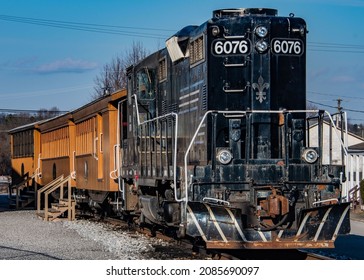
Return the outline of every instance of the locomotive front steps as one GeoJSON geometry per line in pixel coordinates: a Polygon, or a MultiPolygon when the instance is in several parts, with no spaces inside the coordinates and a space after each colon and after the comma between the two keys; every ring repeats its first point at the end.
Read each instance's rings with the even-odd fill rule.
{"type": "Polygon", "coordinates": [[[72,188],[71,183],[71,176],[65,177],[62,175],[38,190],[37,197],[37,210],[36,214],[44,220],[49,221],[53,221],[62,217],[63,219],[66,215],[69,220],[75,220],[75,207],[76,203],[75,200],[71,199],[72,188]],[[59,190],[59,199],[58,203],[52,203],[49,209],[49,194],[59,190]],[[42,202],[42,193],[44,196],[44,210],[41,211],[40,206],[42,202]],[[65,186],[67,189],[67,198],[64,197],[64,190],[65,186]]]}

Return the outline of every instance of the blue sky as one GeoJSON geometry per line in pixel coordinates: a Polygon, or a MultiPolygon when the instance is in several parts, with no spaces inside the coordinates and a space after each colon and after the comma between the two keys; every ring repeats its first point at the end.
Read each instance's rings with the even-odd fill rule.
{"type": "Polygon", "coordinates": [[[308,25],[307,70],[307,98],[318,106],[332,112],[337,104],[337,98],[343,99],[342,106],[350,110],[347,115],[353,122],[364,123],[364,0],[277,0],[273,1],[223,0],[186,0],[182,1],[152,0],[127,1],[119,0],[0,0],[0,101],[0,109],[27,109],[36,110],[56,106],[61,110],[71,110],[83,105],[91,100],[95,78],[101,71],[102,67],[117,55],[121,55],[130,49],[133,42],[141,42],[145,48],[152,52],[159,48],[164,47],[165,39],[186,25],[200,24],[209,19],[213,10],[223,8],[265,7],[278,9],[279,15],[286,16],[292,13],[305,19],[308,25]],[[65,22],[81,23],[93,25],[77,25],[78,29],[101,28],[106,29],[114,34],[76,30],[74,26],[65,28],[65,22]],[[40,24],[39,19],[52,21],[40,24]],[[61,21],[61,26],[55,26],[55,21],[61,21]],[[111,26],[121,26],[126,28],[112,28],[111,26]]]}

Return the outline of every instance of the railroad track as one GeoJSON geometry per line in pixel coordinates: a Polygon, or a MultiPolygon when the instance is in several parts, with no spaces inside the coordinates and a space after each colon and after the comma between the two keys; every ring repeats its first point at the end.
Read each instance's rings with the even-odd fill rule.
{"type": "MultiPolygon", "coordinates": [[[[204,247],[199,246],[195,246],[187,240],[178,240],[161,232],[152,230],[148,228],[135,227],[134,230],[146,236],[153,238],[157,238],[174,245],[178,247],[178,249],[186,252],[191,255],[191,259],[216,259],[227,260],[238,259],[233,256],[223,252],[211,251],[206,251],[204,247]]],[[[101,221],[109,224],[116,229],[130,229],[130,225],[123,221],[118,219],[112,218],[106,218],[101,221]]],[[[162,246],[156,247],[156,251],[163,250],[162,246]]]]}

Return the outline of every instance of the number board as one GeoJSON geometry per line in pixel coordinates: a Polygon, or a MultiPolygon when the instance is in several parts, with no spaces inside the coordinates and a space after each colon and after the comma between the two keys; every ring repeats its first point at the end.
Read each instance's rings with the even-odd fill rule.
{"type": "Polygon", "coordinates": [[[276,38],[272,40],[271,45],[271,50],[274,54],[281,55],[292,55],[299,56],[303,54],[304,50],[304,46],[302,41],[298,39],[297,39],[276,38]]]}
{"type": "Polygon", "coordinates": [[[226,40],[220,39],[222,40],[214,40],[212,43],[212,51],[213,55],[217,56],[236,55],[247,55],[250,53],[251,49],[251,44],[249,40],[245,39],[230,39],[226,40]]]}

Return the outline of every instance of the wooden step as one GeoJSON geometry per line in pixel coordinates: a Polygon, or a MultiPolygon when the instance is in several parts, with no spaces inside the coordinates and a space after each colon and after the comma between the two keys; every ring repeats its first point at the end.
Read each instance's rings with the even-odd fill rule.
{"type": "MultiPolygon", "coordinates": [[[[18,200],[18,208],[21,209],[34,209],[34,206],[30,207],[26,207],[28,206],[35,201],[35,198],[33,197],[19,197],[18,200]]],[[[16,204],[16,198],[9,198],[8,200],[9,204],[9,208],[14,209],[15,209],[17,205],[16,204]]]]}
{"type": "MultiPolygon", "coordinates": [[[[35,198],[34,194],[23,194],[19,196],[21,200],[35,199],[35,198]]],[[[16,200],[16,197],[13,198],[16,200]]]]}
{"type": "Polygon", "coordinates": [[[64,211],[63,212],[60,210],[52,208],[51,207],[48,211],[49,214],[54,215],[55,213],[55,215],[63,213],[64,211]]]}
{"type": "MultiPolygon", "coordinates": [[[[8,198],[9,202],[15,202],[17,200],[16,196],[12,196],[14,195],[11,196],[8,198]]],[[[19,203],[27,200],[27,198],[22,198],[24,197],[20,196],[19,195],[18,200],[19,203]]]]}
{"type": "MultiPolygon", "coordinates": [[[[54,209],[50,208],[48,211],[48,221],[54,221],[56,219],[66,211],[61,211],[54,209]]],[[[42,212],[37,212],[36,215],[41,218],[41,219],[46,220],[45,213],[44,211],[40,211],[42,212]]]]}
{"type": "MultiPolygon", "coordinates": [[[[61,199],[60,198],[59,203],[68,203],[68,199],[61,199]]],[[[71,199],[71,202],[75,202],[75,200],[73,199],[71,199]]]]}
{"type": "Polygon", "coordinates": [[[54,209],[56,209],[67,208],[68,206],[68,204],[60,203],[51,203],[51,207],[54,209]]]}

